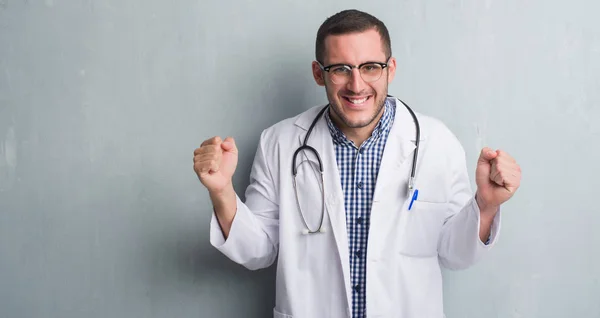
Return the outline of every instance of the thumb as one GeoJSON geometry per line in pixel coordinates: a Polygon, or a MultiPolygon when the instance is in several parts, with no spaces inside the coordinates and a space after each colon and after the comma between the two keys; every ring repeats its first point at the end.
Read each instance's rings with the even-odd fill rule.
{"type": "Polygon", "coordinates": [[[237,154],[238,152],[235,142],[235,140],[231,137],[227,137],[223,142],[221,145],[221,147],[224,151],[229,152],[231,152],[237,154]]]}
{"type": "Polygon", "coordinates": [[[478,160],[478,164],[486,164],[490,162],[492,160],[497,157],[497,152],[488,147],[484,147],[481,152],[478,160]]]}

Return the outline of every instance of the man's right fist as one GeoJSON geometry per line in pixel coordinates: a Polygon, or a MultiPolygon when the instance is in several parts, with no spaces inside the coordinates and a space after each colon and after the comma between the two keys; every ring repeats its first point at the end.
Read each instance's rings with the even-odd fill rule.
{"type": "Polygon", "coordinates": [[[233,137],[227,137],[223,142],[220,137],[216,136],[203,142],[199,148],[195,149],[193,161],[194,163],[194,170],[198,176],[202,184],[208,189],[211,194],[219,194],[232,185],[232,178],[236,168],[238,160],[238,152],[233,137]]]}

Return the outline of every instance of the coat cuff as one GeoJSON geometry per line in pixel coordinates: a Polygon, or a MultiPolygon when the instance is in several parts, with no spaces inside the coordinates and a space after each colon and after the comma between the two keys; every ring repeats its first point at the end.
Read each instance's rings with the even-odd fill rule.
{"type": "Polygon", "coordinates": [[[241,208],[244,206],[240,198],[236,195],[236,201],[237,209],[230,229],[228,238],[225,239],[223,232],[215,212],[213,211],[211,218],[210,227],[210,242],[212,246],[216,248],[222,252],[226,252],[229,248],[229,246],[234,245],[237,238],[240,234],[238,229],[241,225],[239,224],[242,223],[247,222],[248,216],[245,209],[241,208]]]}
{"type": "Polygon", "coordinates": [[[486,248],[491,248],[497,242],[499,235],[501,224],[501,212],[502,208],[500,206],[492,222],[489,238],[485,241],[481,241],[479,235],[481,224],[481,212],[476,200],[474,196],[471,200],[470,204],[472,208],[470,210],[475,214],[474,217],[477,223],[477,239],[480,245],[486,248]]]}

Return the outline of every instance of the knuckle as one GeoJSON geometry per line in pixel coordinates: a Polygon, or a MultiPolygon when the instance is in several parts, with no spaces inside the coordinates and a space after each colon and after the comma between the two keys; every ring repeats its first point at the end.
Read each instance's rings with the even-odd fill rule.
{"type": "Polygon", "coordinates": [[[205,140],[201,145],[202,146],[204,146],[216,143],[218,136],[215,136],[205,140]]]}

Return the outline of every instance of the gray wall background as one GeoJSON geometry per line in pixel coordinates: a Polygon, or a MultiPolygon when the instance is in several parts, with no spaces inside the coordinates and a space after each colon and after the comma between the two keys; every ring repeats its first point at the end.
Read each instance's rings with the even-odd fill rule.
{"type": "Polygon", "coordinates": [[[598,205],[600,145],[600,4],[596,1],[518,0],[365,1],[184,1],[0,0],[0,317],[269,317],[274,301],[274,268],[251,273],[212,250],[208,242],[210,207],[208,197],[192,170],[192,151],[206,138],[216,135],[236,137],[241,160],[235,178],[236,189],[243,192],[261,129],[325,101],[324,91],[313,83],[310,70],[317,27],[327,16],[349,7],[366,10],[383,19],[391,31],[394,54],[399,60],[399,73],[389,90],[419,111],[441,118],[463,142],[473,169],[481,145],[505,149],[518,159],[523,169],[523,184],[517,195],[506,205],[500,242],[488,258],[467,271],[445,273],[445,307],[448,318],[481,317],[600,317],[600,215],[598,205]]]}

